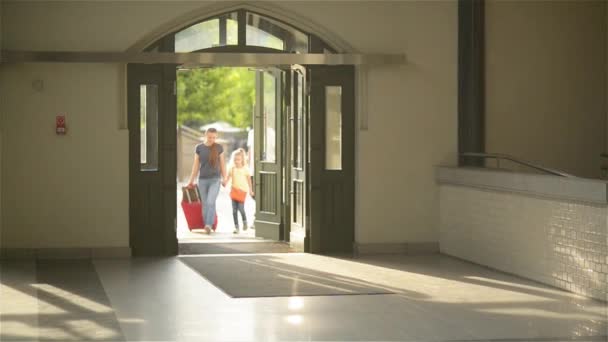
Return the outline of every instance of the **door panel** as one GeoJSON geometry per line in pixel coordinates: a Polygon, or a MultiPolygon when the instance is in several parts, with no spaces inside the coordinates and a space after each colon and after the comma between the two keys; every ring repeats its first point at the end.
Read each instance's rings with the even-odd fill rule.
{"type": "Polygon", "coordinates": [[[279,199],[276,195],[278,191],[277,186],[278,180],[277,173],[273,171],[271,172],[264,171],[260,171],[259,175],[260,193],[261,194],[258,212],[259,213],[273,216],[278,214],[280,209],[279,206],[279,199]]]}
{"type": "Polygon", "coordinates": [[[174,91],[175,65],[156,65],[128,64],[128,107],[129,149],[130,245],[134,256],[148,256],[173,255],[177,253],[177,242],[175,228],[176,207],[175,202],[176,176],[176,103],[174,91]]]}
{"type": "Polygon", "coordinates": [[[303,252],[306,233],[306,207],[307,193],[306,180],[307,156],[306,139],[307,117],[308,108],[307,103],[306,72],[305,68],[300,66],[293,66],[291,71],[290,84],[290,96],[289,100],[290,104],[288,137],[289,149],[289,214],[287,215],[290,220],[290,244],[294,250],[303,252]]]}
{"type": "Polygon", "coordinates": [[[315,253],[352,253],[354,240],[354,140],[355,118],[354,95],[354,66],[315,66],[307,68],[310,85],[310,189],[310,220],[309,224],[310,234],[307,238],[309,251],[315,253]]]}
{"type": "Polygon", "coordinates": [[[256,72],[256,112],[254,124],[254,133],[255,145],[261,147],[255,149],[256,159],[255,171],[256,201],[257,208],[255,224],[257,237],[276,240],[284,240],[282,216],[283,202],[283,171],[282,164],[283,160],[282,149],[283,142],[282,138],[283,92],[283,71],[276,69],[271,69],[256,72]]]}

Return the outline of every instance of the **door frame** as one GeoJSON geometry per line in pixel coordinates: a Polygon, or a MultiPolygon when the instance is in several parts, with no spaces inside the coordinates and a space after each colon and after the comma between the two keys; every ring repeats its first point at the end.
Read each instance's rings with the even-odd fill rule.
{"type": "MultiPolygon", "coordinates": [[[[263,49],[248,45],[246,39],[246,12],[253,12],[292,27],[308,36],[308,54],[322,54],[326,56],[347,51],[354,51],[351,47],[327,32],[318,31],[318,27],[298,18],[297,14],[276,18],[279,13],[267,6],[238,4],[227,7],[223,4],[211,8],[188,14],[186,18],[177,18],[168,26],[161,28],[131,47],[128,51],[136,53],[149,52],[151,56],[158,52],[174,53],[175,34],[181,30],[196,23],[225,14],[237,12],[238,30],[238,46],[225,46],[193,51],[193,53],[202,52],[219,53],[244,53],[248,54],[247,62],[251,62],[251,55],[268,56],[269,52],[273,54],[282,54],[288,57],[293,55],[291,51],[275,50],[262,51],[263,49]]],[[[310,202],[311,180],[313,172],[311,168],[311,155],[310,84],[307,80],[307,103],[308,109],[305,131],[306,144],[303,152],[307,154],[306,190],[307,194],[306,206],[305,231],[307,236],[304,242],[305,251],[313,251],[308,240],[314,210],[310,202]]],[[[281,107],[284,120],[280,128],[284,132],[283,139],[276,142],[282,146],[282,184],[291,179],[290,165],[286,165],[289,161],[290,148],[286,139],[289,128],[287,124],[288,106],[284,100],[281,107]]],[[[290,241],[290,200],[282,200],[281,208],[282,212],[283,229],[279,229],[280,238],[284,241],[290,241]]],[[[173,237],[175,243],[170,243],[172,250],[177,251],[177,241],[175,231],[176,211],[173,215],[173,237]]],[[[282,199],[289,198],[289,187],[284,185],[282,189],[282,199]]],[[[351,59],[346,59],[354,64],[367,64],[356,58],[351,59]]],[[[405,57],[399,54],[397,64],[403,63],[405,57]]],[[[146,59],[147,63],[154,63],[151,59],[146,59]]],[[[259,152],[260,141],[256,141],[259,152]]],[[[222,63],[219,57],[217,67],[222,63]]],[[[286,65],[278,66],[273,67],[292,67],[286,65]]],[[[176,150],[175,142],[172,142],[174,150],[176,150]]],[[[173,178],[174,183],[177,176],[176,172],[173,178]]],[[[317,64],[318,60],[314,59],[313,64],[317,64]]],[[[213,67],[213,63],[204,65],[213,67]]],[[[352,133],[356,137],[356,128],[352,133]]],[[[287,96],[281,96],[282,101],[287,96]]],[[[256,187],[260,184],[257,180],[256,187]]],[[[259,66],[265,64],[253,64],[259,66]]],[[[306,72],[306,78],[310,74],[306,72]]],[[[177,167],[177,161],[173,167],[177,167]]],[[[174,204],[174,210],[178,209],[174,204]]],[[[309,65],[304,65],[307,69],[309,65]]],[[[175,112],[175,122],[177,117],[175,112]]],[[[196,64],[196,58],[193,65],[196,64]]],[[[132,197],[130,193],[130,202],[132,197]]]]}
{"type": "MultiPolygon", "coordinates": [[[[306,66],[307,107],[306,116],[304,153],[306,153],[306,204],[305,233],[303,251],[313,253],[352,253],[354,245],[356,217],[354,210],[355,196],[355,149],[357,137],[355,122],[354,66],[346,69],[352,70],[352,78],[346,78],[353,86],[349,88],[350,104],[348,109],[352,114],[349,133],[352,137],[345,152],[353,154],[349,164],[352,181],[344,186],[346,199],[352,199],[352,215],[348,217],[347,224],[337,233],[332,233],[327,230],[329,213],[323,208],[330,203],[323,200],[323,196],[319,191],[329,178],[324,161],[325,146],[324,137],[325,124],[322,111],[319,106],[324,106],[325,100],[312,98],[315,79],[311,74],[343,68],[345,67],[325,66],[306,66]],[[342,235],[346,241],[338,241],[342,235]]],[[[290,198],[291,178],[291,142],[289,118],[292,110],[290,72],[281,71],[281,95],[277,100],[277,125],[282,137],[276,139],[276,144],[280,146],[276,158],[280,165],[278,171],[280,179],[277,183],[282,184],[280,202],[277,209],[280,213],[280,222],[274,239],[290,243],[291,223],[291,202],[290,198]]],[[[142,237],[146,233],[136,226],[133,211],[139,200],[134,179],[139,171],[138,155],[139,143],[130,138],[129,148],[130,188],[130,245],[134,255],[175,255],[177,251],[176,223],[177,209],[175,198],[170,201],[173,205],[169,208],[164,208],[163,217],[164,233],[159,235],[163,242],[152,242],[149,235],[142,237]]],[[[174,74],[170,84],[163,78],[165,104],[160,107],[175,106],[175,111],[167,111],[165,123],[160,125],[160,135],[165,138],[159,148],[164,165],[163,188],[171,186],[173,197],[175,195],[177,172],[177,158],[163,158],[171,148],[175,157],[177,150],[176,132],[166,133],[170,130],[175,131],[177,116],[175,82],[177,71],[176,65],[162,65],[144,65],[151,70],[162,70],[162,74],[174,74]],[[169,143],[172,135],[175,139],[169,143]]],[[[256,172],[261,169],[257,164],[261,151],[261,134],[255,134],[256,172]]],[[[132,117],[133,107],[136,97],[128,96],[130,114],[129,128],[137,126],[132,117]]],[[[256,220],[260,213],[256,197],[256,220]]],[[[256,194],[261,182],[256,178],[256,194]]],[[[347,212],[351,212],[350,203],[347,212]]]]}

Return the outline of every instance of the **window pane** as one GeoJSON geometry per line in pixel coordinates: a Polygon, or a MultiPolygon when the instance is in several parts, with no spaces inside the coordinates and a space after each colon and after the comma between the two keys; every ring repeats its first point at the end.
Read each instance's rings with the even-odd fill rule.
{"type": "Polygon", "coordinates": [[[297,135],[296,166],[300,168],[303,167],[302,162],[302,155],[303,137],[304,131],[303,118],[305,109],[304,98],[304,92],[305,92],[303,79],[305,78],[300,73],[296,73],[297,77],[297,90],[298,88],[297,97],[297,135]]]}
{"type": "Polygon", "coordinates": [[[255,27],[247,25],[246,31],[247,29],[246,37],[247,35],[247,40],[246,44],[250,46],[260,46],[280,50],[285,50],[284,42],[281,39],[255,27]]]}
{"type": "Polygon", "coordinates": [[[276,81],[273,75],[264,72],[263,84],[264,88],[263,101],[263,118],[264,132],[262,156],[262,160],[268,162],[276,162],[276,85],[276,81]]]}
{"type": "Polygon", "coordinates": [[[226,18],[227,36],[226,46],[227,45],[238,45],[238,22],[237,18],[236,13],[235,13],[230,16],[226,18]]]}
{"type": "Polygon", "coordinates": [[[246,44],[252,46],[260,46],[284,51],[306,53],[308,52],[308,35],[294,28],[280,22],[256,14],[247,12],[246,44]]]}
{"type": "Polygon", "coordinates": [[[234,45],[238,45],[238,22],[236,13],[230,13],[217,18],[211,19],[191,26],[175,34],[175,52],[190,52],[217,46],[234,45]]]}
{"type": "Polygon", "coordinates": [[[342,134],[341,91],[342,90],[340,86],[327,86],[325,90],[326,100],[326,156],[325,165],[327,170],[342,170],[342,134]]]}
{"type": "Polygon", "coordinates": [[[158,170],[158,86],[153,84],[149,85],[142,84],[140,87],[140,162],[142,171],[154,171],[158,170]]]}

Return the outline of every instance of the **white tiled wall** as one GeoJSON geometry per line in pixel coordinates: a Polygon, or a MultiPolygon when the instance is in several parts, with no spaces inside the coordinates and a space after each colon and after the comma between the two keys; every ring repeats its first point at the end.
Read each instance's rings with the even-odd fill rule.
{"type": "Polygon", "coordinates": [[[608,264],[608,210],[606,205],[551,199],[495,190],[488,190],[458,185],[440,184],[440,252],[507,272],[515,274],[593,298],[607,300],[608,264]]]}

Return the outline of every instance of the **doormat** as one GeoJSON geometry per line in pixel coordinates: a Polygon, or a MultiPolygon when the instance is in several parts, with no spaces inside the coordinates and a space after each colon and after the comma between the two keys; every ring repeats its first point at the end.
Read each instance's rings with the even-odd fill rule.
{"type": "Polygon", "coordinates": [[[235,298],[264,297],[310,296],[354,295],[390,294],[395,293],[385,287],[365,279],[366,267],[352,261],[316,255],[299,253],[275,254],[205,256],[182,256],[178,258],[228,295],[235,298]]]}
{"type": "Polygon", "coordinates": [[[249,253],[253,254],[258,253],[289,253],[294,251],[287,243],[270,241],[261,241],[259,242],[227,242],[223,243],[213,242],[207,242],[203,243],[195,242],[179,242],[179,255],[185,255],[219,254],[240,254],[249,253]]]}

